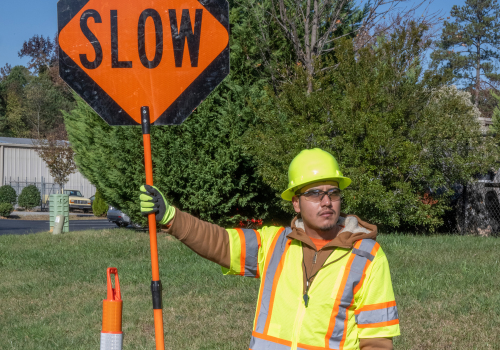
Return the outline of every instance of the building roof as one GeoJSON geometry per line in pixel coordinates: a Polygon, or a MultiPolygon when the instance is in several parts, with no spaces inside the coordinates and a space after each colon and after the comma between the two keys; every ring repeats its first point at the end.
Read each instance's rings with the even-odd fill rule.
{"type": "MultiPolygon", "coordinates": [[[[16,147],[29,148],[34,148],[39,147],[33,143],[33,139],[25,138],[18,138],[0,137],[0,146],[16,147]]],[[[69,141],[57,141],[58,144],[69,144],[69,141]]]]}
{"type": "Polygon", "coordinates": [[[11,144],[28,145],[32,146],[33,144],[32,139],[24,138],[16,138],[4,137],[0,137],[0,144],[11,144]]]}

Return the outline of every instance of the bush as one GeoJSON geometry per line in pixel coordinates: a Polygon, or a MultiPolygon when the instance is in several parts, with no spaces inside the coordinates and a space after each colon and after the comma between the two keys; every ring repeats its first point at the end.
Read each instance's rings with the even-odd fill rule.
{"type": "Polygon", "coordinates": [[[15,205],[17,200],[17,195],[15,190],[9,185],[5,185],[0,187],[0,203],[8,203],[12,205],[15,205]]]}
{"type": "Polygon", "coordinates": [[[100,191],[96,191],[95,198],[92,204],[92,210],[94,215],[97,216],[105,216],[107,212],[108,208],[108,205],[102,195],[100,191]]]}
{"type": "Polygon", "coordinates": [[[0,203],[0,216],[4,217],[8,217],[14,209],[13,205],[9,203],[0,203]]]}
{"type": "MultiPolygon", "coordinates": [[[[274,194],[255,173],[254,162],[236,142],[249,126],[253,117],[243,102],[245,97],[254,92],[237,86],[227,78],[193,113],[182,125],[151,128],[152,148],[155,184],[176,207],[200,218],[224,226],[231,226],[253,218],[266,219],[275,217],[273,203],[274,194]]],[[[140,127],[110,127],[86,104],[78,98],[77,107],[70,113],[65,113],[65,123],[70,141],[75,153],[75,160],[81,173],[100,189],[109,204],[118,207],[137,223],[146,223],[145,218],[140,214],[139,199],[141,185],[145,183],[145,174],[141,142],[142,136],[140,127]]]]}
{"type": "MultiPolygon", "coordinates": [[[[343,193],[342,211],[357,215],[374,224],[405,229],[424,228],[433,231],[443,223],[442,218],[454,193],[454,184],[467,182],[476,174],[486,172],[498,158],[498,149],[490,137],[482,137],[478,120],[479,112],[470,101],[470,95],[453,87],[436,85],[432,76],[424,75],[418,59],[411,61],[407,57],[423,57],[425,51],[419,27],[412,26],[409,30],[398,30],[386,41],[381,40],[376,46],[357,50],[351,40],[339,41],[335,50],[337,67],[315,78],[315,91],[307,93],[307,76],[302,69],[297,69],[297,79],[283,85],[277,93],[270,92],[270,97],[256,103],[259,122],[247,131],[242,140],[258,163],[258,173],[277,194],[287,186],[287,169],[293,158],[303,149],[318,147],[330,152],[338,160],[344,175],[352,179],[352,184],[343,193]]],[[[283,206],[293,213],[293,209],[288,202],[283,206]]]]}
{"type": "Polygon", "coordinates": [[[23,189],[18,199],[18,206],[23,207],[27,210],[29,210],[35,207],[40,205],[41,200],[41,196],[39,191],[37,187],[34,185],[29,185],[23,189]]]}

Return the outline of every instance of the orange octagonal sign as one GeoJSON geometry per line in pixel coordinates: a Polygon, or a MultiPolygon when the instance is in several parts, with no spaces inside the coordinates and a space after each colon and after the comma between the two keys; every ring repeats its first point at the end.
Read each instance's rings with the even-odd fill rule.
{"type": "Polygon", "coordinates": [[[149,107],[151,123],[156,125],[181,124],[191,113],[229,73],[228,3],[223,0],[59,0],[58,6],[59,54],[61,78],[74,90],[110,125],[141,125],[141,106],[149,107]]]}

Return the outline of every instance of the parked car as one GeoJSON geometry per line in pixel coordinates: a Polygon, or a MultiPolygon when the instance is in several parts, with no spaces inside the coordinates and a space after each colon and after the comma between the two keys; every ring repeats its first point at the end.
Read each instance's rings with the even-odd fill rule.
{"type": "Polygon", "coordinates": [[[70,210],[75,209],[79,209],[83,210],[84,214],[92,210],[91,200],[83,196],[80,191],[76,190],[67,190],[65,189],[63,193],[69,195],[69,208],[70,210]]]}
{"type": "Polygon", "coordinates": [[[109,206],[107,213],[107,218],[110,222],[114,222],[118,227],[126,227],[130,225],[131,226],[137,229],[141,229],[144,228],[142,225],[132,222],[129,216],[124,213],[118,208],[111,206],[109,206]]]}
{"type": "Polygon", "coordinates": [[[94,199],[95,201],[95,195],[94,195],[89,198],[91,202],[91,207],[93,204],[94,199]]]}

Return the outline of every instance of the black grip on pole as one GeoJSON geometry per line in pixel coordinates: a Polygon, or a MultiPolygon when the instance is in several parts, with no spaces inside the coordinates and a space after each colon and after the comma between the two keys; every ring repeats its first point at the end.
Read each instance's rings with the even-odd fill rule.
{"type": "Polygon", "coordinates": [[[162,286],[161,281],[152,281],[151,286],[152,297],[153,305],[153,309],[162,309],[162,286]]]}
{"type": "Polygon", "coordinates": [[[143,134],[150,134],[150,120],[149,107],[145,106],[144,106],[142,107],[141,108],[141,118],[142,130],[143,134]]]}

